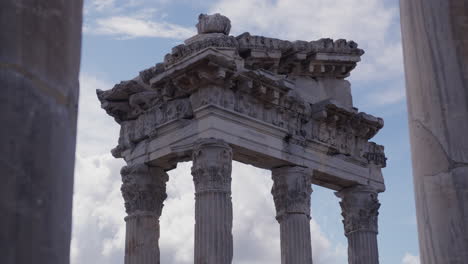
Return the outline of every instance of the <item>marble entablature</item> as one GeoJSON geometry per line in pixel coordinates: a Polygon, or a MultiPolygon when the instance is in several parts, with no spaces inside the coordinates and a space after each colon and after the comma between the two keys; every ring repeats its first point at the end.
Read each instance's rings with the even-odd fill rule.
{"type": "MultiPolygon", "coordinates": [[[[293,148],[299,156],[309,155],[302,149],[308,149],[353,163],[363,168],[372,168],[371,176],[363,175],[374,179],[380,190],[385,190],[380,170],[387,165],[383,147],[369,141],[383,126],[383,120],[359,111],[353,107],[349,81],[345,80],[364,53],[354,41],[323,39],[312,41],[287,41],[244,33],[236,37],[227,35],[228,29],[221,33],[201,33],[182,44],[173,48],[171,53],[166,55],[163,62],[143,71],[132,80],[121,82],[108,91],[96,91],[102,106],[121,126],[119,144],[112,152],[115,157],[122,157],[128,162],[145,155],[144,162],[151,162],[150,150],[141,151],[142,146],[149,146],[151,141],[159,141],[160,130],[172,123],[178,123],[177,127],[202,127],[197,123],[199,110],[208,107],[213,107],[229,115],[237,114],[237,119],[247,119],[282,130],[283,152],[290,153],[293,148]]],[[[189,144],[181,137],[165,145],[189,144]]],[[[296,161],[282,157],[275,157],[292,164],[296,161]]],[[[277,166],[277,161],[270,165],[258,164],[265,168],[277,166]]],[[[176,154],[180,157],[189,154],[176,154]]],[[[254,147],[252,151],[261,152],[254,147]]],[[[165,142],[171,137],[164,137],[165,142]]]]}

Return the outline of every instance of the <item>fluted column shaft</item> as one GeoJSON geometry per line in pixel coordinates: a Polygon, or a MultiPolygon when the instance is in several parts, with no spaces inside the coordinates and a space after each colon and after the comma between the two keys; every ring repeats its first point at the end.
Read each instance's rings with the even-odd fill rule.
{"type": "Polygon", "coordinates": [[[348,264],[379,264],[377,237],[378,231],[378,210],[380,206],[377,197],[377,192],[372,188],[364,186],[355,186],[357,187],[348,188],[336,193],[338,197],[342,198],[341,204],[345,234],[348,239],[348,264]]]}
{"type": "Polygon", "coordinates": [[[163,206],[163,202],[167,196],[166,193],[166,184],[168,177],[164,170],[156,167],[152,167],[142,164],[131,166],[125,166],[121,171],[123,183],[121,189],[125,202],[126,211],[128,215],[125,219],[126,223],[125,256],[125,264],[160,264],[159,239],[160,232],[159,223],[159,218],[161,214],[163,206]]]}
{"type": "Polygon", "coordinates": [[[272,172],[273,185],[272,192],[277,213],[277,219],[280,225],[281,255],[281,264],[312,264],[312,255],[310,225],[310,196],[312,192],[311,183],[311,176],[307,174],[305,168],[289,166],[273,169],[272,172]]]}
{"type": "Polygon", "coordinates": [[[192,173],[195,186],[195,227],[194,264],[231,264],[233,255],[232,220],[231,179],[232,151],[228,144],[220,140],[212,139],[202,139],[196,143],[193,153],[193,162],[192,173]]]}

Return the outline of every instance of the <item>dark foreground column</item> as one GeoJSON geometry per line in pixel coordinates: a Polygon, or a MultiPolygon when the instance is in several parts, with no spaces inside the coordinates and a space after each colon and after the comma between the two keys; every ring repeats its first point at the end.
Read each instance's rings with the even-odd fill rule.
{"type": "Polygon", "coordinates": [[[168,179],[168,175],[160,168],[139,164],[140,165],[128,166],[123,167],[121,171],[123,183],[121,189],[125,202],[125,207],[128,215],[125,219],[126,223],[125,264],[160,264],[159,238],[160,234],[159,221],[163,206],[163,202],[166,198],[166,183],[168,179]]]}
{"type": "Polygon", "coordinates": [[[421,262],[425,264],[438,264],[442,263],[461,264],[468,264],[468,55],[468,0],[401,0],[400,6],[407,94],[408,111],[412,157],[421,262]]]}
{"type": "Polygon", "coordinates": [[[193,152],[193,162],[192,173],[195,186],[195,234],[194,251],[195,264],[231,264],[233,255],[232,218],[231,185],[231,177],[232,151],[229,145],[220,140],[212,139],[204,139],[197,142],[193,152]]]}
{"type": "Polygon", "coordinates": [[[312,255],[310,225],[310,196],[312,192],[311,183],[311,176],[307,174],[304,168],[290,166],[273,169],[272,172],[273,186],[271,191],[273,196],[277,213],[277,219],[280,225],[281,255],[281,264],[312,264],[312,255]]]}
{"type": "Polygon", "coordinates": [[[377,237],[378,231],[378,210],[380,206],[377,197],[377,192],[371,188],[363,186],[357,186],[349,188],[336,193],[338,197],[342,198],[340,205],[342,209],[342,214],[344,218],[343,222],[346,236],[348,239],[348,264],[379,264],[377,237]]]}
{"type": "Polygon", "coordinates": [[[82,15],[82,0],[71,1],[55,0],[40,1],[24,0],[0,0],[0,7],[0,155],[0,263],[5,264],[64,264],[69,263],[69,253],[71,233],[72,200],[76,134],[78,89],[78,78],[80,62],[82,15]]]}

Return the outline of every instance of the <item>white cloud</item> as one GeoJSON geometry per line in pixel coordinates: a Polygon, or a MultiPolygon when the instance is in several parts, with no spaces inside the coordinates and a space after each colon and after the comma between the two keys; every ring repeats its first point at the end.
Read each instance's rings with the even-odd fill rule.
{"type": "Polygon", "coordinates": [[[121,38],[153,37],[163,38],[184,39],[194,35],[195,31],[190,28],[188,28],[178,25],[165,22],[155,22],[145,18],[125,16],[113,16],[104,18],[97,19],[93,25],[89,25],[85,27],[85,33],[101,35],[109,35],[121,38]]]}
{"type": "Polygon", "coordinates": [[[162,38],[185,39],[195,35],[194,27],[187,28],[182,26],[163,21],[167,14],[160,12],[160,5],[164,4],[166,0],[161,0],[149,2],[145,0],[128,0],[116,2],[115,0],[96,0],[85,7],[86,13],[86,17],[83,32],[87,34],[102,35],[106,35],[113,36],[117,38],[125,38],[152,37],[162,38]],[[94,15],[93,11],[98,11],[94,15]]]}
{"type": "Polygon", "coordinates": [[[73,234],[71,252],[71,264],[88,263],[118,263],[123,257],[123,246],[125,230],[123,225],[124,209],[122,199],[120,193],[120,177],[119,172],[123,162],[115,159],[108,154],[84,157],[78,154],[76,159],[74,203],[73,210],[73,234]]]}
{"type": "Polygon", "coordinates": [[[411,253],[406,253],[402,260],[402,264],[420,264],[420,261],[419,256],[415,256],[410,254],[411,253]]]}
{"type": "Polygon", "coordinates": [[[96,93],[96,89],[107,90],[112,88],[113,84],[91,75],[85,73],[80,75],[80,94],[78,120],[77,151],[79,154],[85,157],[92,155],[100,155],[110,153],[110,150],[117,145],[117,143],[119,132],[119,126],[113,119],[105,113],[105,110],[101,109],[99,100],[97,98],[96,93]]]}
{"type": "Polygon", "coordinates": [[[125,231],[122,225],[124,214],[122,199],[120,193],[120,169],[123,165],[123,161],[113,158],[110,154],[110,149],[116,145],[119,131],[118,125],[101,109],[95,93],[95,89],[109,89],[113,86],[107,82],[88,74],[81,74],[80,79],[80,94],[78,124],[77,151],[76,158],[73,211],[73,230],[71,246],[71,264],[90,263],[115,263],[123,258],[123,244],[125,231]]]}

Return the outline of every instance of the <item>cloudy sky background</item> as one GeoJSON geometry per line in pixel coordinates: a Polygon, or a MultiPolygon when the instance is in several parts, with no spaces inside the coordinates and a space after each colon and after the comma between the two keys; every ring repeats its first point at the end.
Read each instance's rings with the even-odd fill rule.
{"type": "MultiPolygon", "coordinates": [[[[115,83],[133,78],[138,72],[163,60],[163,56],[173,47],[194,34],[198,14],[219,12],[230,17],[232,24],[231,34],[236,35],[248,31],[253,34],[292,40],[313,40],[325,37],[353,39],[367,52],[350,77],[355,107],[385,119],[385,127],[373,140],[385,146],[389,166],[383,170],[388,191],[380,195],[379,246],[381,264],[419,264],[415,215],[408,136],[398,6],[395,0],[208,0],[203,1],[171,0],[85,0],[81,74],[80,79],[81,85],[73,215],[72,264],[98,263],[105,264],[123,264],[124,237],[125,233],[123,200],[120,193],[120,169],[125,163],[110,156],[110,151],[117,143],[119,127],[101,108],[95,94],[96,89],[111,89],[115,83]]],[[[269,172],[235,162],[233,168],[234,244],[234,263],[244,264],[279,263],[279,227],[274,217],[275,213],[270,191],[272,183],[269,172]]],[[[169,172],[168,195],[161,219],[161,263],[166,264],[193,264],[194,187],[190,173],[190,163],[180,163],[177,169],[169,172]]],[[[338,200],[330,190],[314,186],[311,227],[313,246],[314,264],[347,264],[347,244],[344,236],[338,200]]]]}

